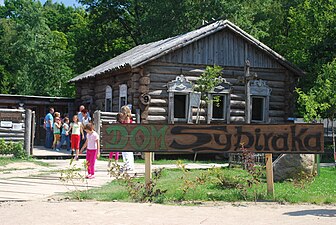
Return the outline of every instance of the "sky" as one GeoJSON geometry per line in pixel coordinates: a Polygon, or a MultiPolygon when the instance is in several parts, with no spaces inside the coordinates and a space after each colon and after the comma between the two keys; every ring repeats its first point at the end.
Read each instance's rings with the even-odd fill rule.
{"type": "MultiPolygon", "coordinates": [[[[78,2],[75,0],[53,0],[53,2],[61,2],[65,4],[67,6],[72,6],[76,5],[74,6],[79,6],[78,2]]],[[[3,5],[4,4],[4,0],[0,0],[0,5],[3,5]]],[[[43,3],[41,4],[45,3],[46,0],[39,0],[43,3]]]]}
{"type": "MultiPolygon", "coordinates": [[[[59,2],[63,3],[67,6],[77,6],[80,4],[75,0],[51,0],[54,2],[59,2]]],[[[42,4],[47,0],[40,0],[42,3],[42,4]]],[[[0,0],[0,1],[4,1],[2,0],[0,0]]]]}

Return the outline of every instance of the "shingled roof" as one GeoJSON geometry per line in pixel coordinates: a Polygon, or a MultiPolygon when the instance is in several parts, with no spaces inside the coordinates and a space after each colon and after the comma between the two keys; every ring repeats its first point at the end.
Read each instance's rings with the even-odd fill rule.
{"type": "Polygon", "coordinates": [[[230,29],[238,35],[267,53],[282,65],[298,75],[304,75],[303,71],[289,62],[282,56],[277,53],[270,48],[253,37],[226,19],[218,21],[190,32],[184,34],[150,43],[137,46],[109,60],[70,80],[70,82],[75,82],[84,79],[91,78],[109,71],[118,70],[124,68],[134,68],[156,59],[170,52],[174,51],[211,34],[226,28],[230,29]]]}

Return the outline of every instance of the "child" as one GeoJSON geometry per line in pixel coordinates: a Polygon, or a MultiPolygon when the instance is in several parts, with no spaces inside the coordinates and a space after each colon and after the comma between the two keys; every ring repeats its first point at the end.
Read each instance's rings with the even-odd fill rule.
{"type": "Polygon", "coordinates": [[[53,145],[52,147],[57,151],[58,151],[60,150],[56,147],[59,145],[60,139],[61,130],[60,130],[62,125],[61,122],[60,117],[55,117],[55,121],[53,127],[54,138],[53,145]]]}
{"type": "Polygon", "coordinates": [[[71,142],[72,156],[74,153],[75,150],[75,158],[73,158],[77,161],[78,160],[80,140],[81,134],[83,138],[83,130],[81,124],[78,120],[78,116],[76,115],[73,116],[73,121],[70,125],[69,133],[71,131],[72,131],[71,138],[71,142]]]}
{"type": "Polygon", "coordinates": [[[62,126],[61,139],[60,143],[57,145],[56,150],[58,150],[58,152],[64,142],[66,142],[67,150],[68,151],[70,151],[70,143],[69,128],[70,130],[69,123],[69,119],[70,118],[66,117],[63,119],[63,123],[64,122],[62,126]]]}
{"type": "MultiPolygon", "coordinates": [[[[109,158],[108,169],[111,166],[113,155],[115,155],[115,161],[118,162],[119,156],[119,152],[110,152],[109,154],[109,158]]],[[[123,115],[122,113],[118,113],[117,116],[117,123],[123,123],[124,117],[123,119],[123,115]]]]}
{"type": "Polygon", "coordinates": [[[92,179],[96,176],[94,175],[95,171],[95,164],[96,158],[99,158],[100,154],[100,146],[99,137],[98,133],[94,131],[93,125],[94,124],[90,123],[86,125],[85,126],[85,130],[87,133],[87,138],[83,146],[80,151],[81,152],[86,148],[87,148],[86,155],[87,166],[88,174],[86,177],[88,179],[92,179]]]}
{"type": "MultiPolygon", "coordinates": [[[[122,152],[123,160],[125,162],[126,170],[134,170],[134,156],[133,152],[122,152]]],[[[122,106],[121,108],[121,112],[123,115],[123,117],[124,119],[122,123],[133,123],[131,115],[131,111],[129,107],[127,106],[122,106]]]]}

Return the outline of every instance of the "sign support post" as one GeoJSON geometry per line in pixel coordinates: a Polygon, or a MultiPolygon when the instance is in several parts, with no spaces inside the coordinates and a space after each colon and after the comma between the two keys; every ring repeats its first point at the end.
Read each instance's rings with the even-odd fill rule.
{"type": "Polygon", "coordinates": [[[265,154],[266,162],[266,171],[267,189],[267,194],[270,195],[274,196],[274,184],[273,173],[272,158],[272,154],[265,154]]]}
{"type": "Polygon", "coordinates": [[[145,183],[147,188],[151,182],[152,176],[152,154],[154,153],[150,152],[145,152],[145,183]]]}

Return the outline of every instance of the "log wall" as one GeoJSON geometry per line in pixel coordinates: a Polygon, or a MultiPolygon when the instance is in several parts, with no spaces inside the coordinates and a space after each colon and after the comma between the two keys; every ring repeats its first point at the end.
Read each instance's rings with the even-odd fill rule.
{"type": "Polygon", "coordinates": [[[35,113],[28,109],[25,110],[21,109],[0,109],[0,139],[2,139],[6,142],[22,142],[24,148],[28,155],[32,154],[33,147],[35,127],[35,113]]]}
{"type": "Polygon", "coordinates": [[[5,140],[7,142],[11,141],[15,142],[24,141],[25,125],[25,112],[26,111],[22,110],[1,109],[0,110],[0,120],[1,124],[0,129],[0,138],[5,140]]]}
{"type": "MultiPolygon", "coordinates": [[[[146,70],[150,77],[149,92],[151,100],[147,113],[147,121],[151,123],[167,123],[168,109],[168,102],[167,83],[173,80],[177,76],[183,74],[188,80],[195,81],[203,72],[206,65],[184,65],[180,64],[164,63],[158,60],[146,65],[146,70]]],[[[268,85],[272,90],[270,98],[269,122],[274,123],[284,123],[293,111],[294,104],[292,95],[295,82],[293,76],[284,69],[251,68],[251,72],[255,72],[260,79],[266,80],[268,85]]],[[[239,123],[244,122],[245,96],[245,91],[244,84],[239,83],[239,77],[244,75],[244,67],[224,67],[223,76],[226,80],[232,84],[233,91],[231,95],[231,100],[230,121],[234,123],[239,123]]],[[[206,112],[203,108],[201,111],[201,121],[205,121],[206,112]]],[[[196,111],[193,109],[193,119],[196,119],[196,111]]]]}
{"type": "Polygon", "coordinates": [[[127,91],[128,103],[132,104],[133,102],[134,96],[137,96],[134,84],[132,81],[132,73],[128,71],[125,72],[116,74],[108,73],[93,80],[85,80],[81,81],[76,84],[77,90],[77,105],[84,104],[88,107],[91,112],[98,110],[105,111],[105,92],[108,85],[112,87],[112,112],[119,112],[119,85],[124,84],[128,85],[127,91]]]}

